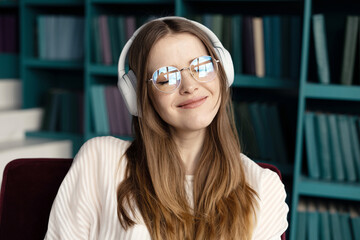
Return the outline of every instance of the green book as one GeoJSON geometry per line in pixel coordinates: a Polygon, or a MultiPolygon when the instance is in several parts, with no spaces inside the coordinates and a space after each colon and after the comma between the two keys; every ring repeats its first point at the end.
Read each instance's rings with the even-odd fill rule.
{"type": "Polygon", "coordinates": [[[331,239],[330,220],[329,212],[327,210],[325,203],[321,202],[319,202],[318,206],[318,210],[320,217],[320,236],[319,240],[329,240],[331,239]]]}
{"type": "Polygon", "coordinates": [[[329,131],[330,149],[331,161],[334,179],[338,180],[339,181],[344,181],[345,179],[344,161],[343,160],[341,151],[340,138],[338,130],[337,122],[337,118],[335,114],[327,114],[327,122],[329,131]]]}
{"type": "Polygon", "coordinates": [[[359,118],[360,117],[350,116],[349,115],[349,120],[348,118],[350,131],[351,142],[351,146],[355,161],[357,175],[360,179],[360,132],[357,131],[356,123],[359,118]]]}
{"type": "Polygon", "coordinates": [[[310,240],[318,240],[320,235],[320,217],[319,213],[316,209],[313,202],[309,202],[308,205],[307,220],[307,239],[310,240]]]}
{"type": "Polygon", "coordinates": [[[306,112],[305,115],[305,139],[307,156],[307,160],[309,177],[318,179],[319,177],[320,179],[320,171],[318,153],[318,149],[316,141],[314,121],[314,113],[310,112],[306,112]]]}
{"type": "Polygon", "coordinates": [[[260,152],[257,140],[255,135],[253,123],[251,119],[251,116],[249,110],[249,104],[245,102],[240,102],[235,104],[234,103],[235,111],[235,117],[236,115],[238,129],[242,150],[246,155],[248,155],[253,158],[259,158],[260,156],[260,152]]]}
{"type": "Polygon", "coordinates": [[[325,19],[323,14],[316,14],[312,16],[313,22],[313,30],[316,59],[318,70],[318,75],[320,83],[327,84],[331,83],[330,82],[330,75],[328,55],[327,48],[327,43],[325,25],[325,19]]]}
{"type": "Polygon", "coordinates": [[[269,126],[269,131],[272,137],[274,144],[276,155],[278,162],[283,163],[287,163],[287,155],[288,157],[287,149],[285,145],[285,142],[281,124],[277,105],[273,104],[272,104],[267,107],[267,115],[266,113],[269,122],[270,128],[269,126]]]}
{"type": "Polygon", "coordinates": [[[242,31],[242,16],[240,15],[234,15],[232,18],[232,34],[231,49],[231,53],[233,61],[234,66],[234,70],[236,74],[240,74],[243,72],[242,65],[242,35],[241,37],[242,31]]]}
{"type": "Polygon", "coordinates": [[[340,146],[342,154],[342,158],[344,162],[346,177],[347,180],[351,182],[355,182],[357,178],[356,175],[354,160],[355,161],[352,151],[351,146],[350,132],[349,125],[349,117],[344,115],[338,115],[337,117],[338,125],[338,129],[340,137],[340,146]]]}
{"type": "Polygon", "coordinates": [[[105,134],[110,134],[110,130],[107,112],[107,108],[105,100],[105,95],[104,86],[100,85],[94,85],[96,86],[92,86],[91,91],[92,109],[94,122],[95,130],[96,133],[105,134]]]}
{"type": "Polygon", "coordinates": [[[329,140],[329,135],[327,126],[327,122],[326,115],[321,113],[316,113],[315,116],[316,125],[315,130],[316,138],[318,143],[319,163],[320,161],[321,171],[321,178],[327,180],[332,180],[331,165],[330,153],[329,140]]]}
{"type": "Polygon", "coordinates": [[[307,215],[306,206],[304,201],[300,199],[297,210],[297,219],[296,236],[296,240],[306,240],[307,232],[307,215]]]}
{"type": "Polygon", "coordinates": [[[342,234],[343,234],[342,239],[352,239],[352,235],[350,227],[350,214],[347,212],[339,212],[340,224],[341,224],[342,234]]]}
{"type": "Polygon", "coordinates": [[[341,224],[339,213],[337,211],[334,205],[332,203],[330,206],[330,222],[332,233],[333,240],[342,240],[346,238],[343,238],[343,234],[341,224]]]}
{"type": "Polygon", "coordinates": [[[358,34],[359,17],[357,16],[347,16],[346,26],[345,37],[344,45],[343,58],[342,64],[341,79],[340,78],[341,84],[347,85],[351,85],[352,84],[355,62],[355,57],[358,34]]]}

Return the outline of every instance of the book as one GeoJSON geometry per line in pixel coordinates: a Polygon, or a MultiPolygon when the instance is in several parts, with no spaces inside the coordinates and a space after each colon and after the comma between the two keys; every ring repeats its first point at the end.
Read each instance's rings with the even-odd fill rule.
{"type": "Polygon", "coordinates": [[[337,211],[336,206],[332,203],[330,203],[329,207],[330,217],[330,221],[332,233],[332,239],[335,240],[340,240],[344,239],[339,215],[337,211]]]}
{"type": "Polygon", "coordinates": [[[341,75],[341,77],[340,82],[344,85],[351,85],[353,78],[354,68],[355,64],[356,44],[357,46],[358,33],[359,17],[357,16],[347,16],[346,27],[344,45],[341,75]]]}
{"type": "Polygon", "coordinates": [[[258,77],[264,77],[265,75],[265,67],[264,40],[264,36],[263,19],[260,17],[253,17],[252,19],[253,27],[253,31],[254,37],[253,35],[254,43],[255,63],[255,75],[258,77]]]}
{"type": "Polygon", "coordinates": [[[274,59],[274,55],[273,51],[274,51],[272,42],[273,38],[272,36],[273,32],[272,28],[271,16],[267,15],[268,16],[263,16],[263,20],[264,40],[264,50],[265,66],[265,70],[266,76],[271,77],[275,76],[274,75],[273,71],[275,63],[274,59]]]}
{"type": "Polygon", "coordinates": [[[107,113],[109,121],[110,132],[113,136],[114,135],[118,134],[117,127],[117,126],[120,122],[119,118],[118,120],[117,117],[116,110],[117,110],[115,105],[117,100],[116,100],[114,95],[113,86],[106,86],[105,89],[105,93],[106,105],[107,113]]]}
{"type": "Polygon", "coordinates": [[[306,112],[305,115],[305,139],[306,147],[307,159],[308,171],[309,177],[317,179],[319,179],[321,175],[320,174],[320,169],[318,155],[318,150],[316,141],[314,121],[314,113],[310,112],[306,112]]]}
{"type": "Polygon", "coordinates": [[[274,15],[272,16],[271,17],[271,25],[272,35],[271,33],[272,40],[271,40],[273,51],[273,60],[276,64],[273,65],[273,77],[280,78],[282,77],[283,65],[283,58],[282,60],[283,53],[282,55],[283,50],[282,27],[281,16],[279,15],[274,15]]]}
{"type": "Polygon", "coordinates": [[[95,129],[94,129],[96,133],[105,134],[109,134],[110,132],[109,124],[106,107],[105,100],[104,86],[100,85],[96,85],[91,87],[91,103],[95,129]]]}
{"type": "Polygon", "coordinates": [[[249,112],[251,117],[251,121],[253,124],[255,132],[256,139],[259,147],[260,152],[259,153],[261,159],[268,159],[269,161],[269,158],[267,150],[265,135],[264,136],[265,130],[263,124],[261,120],[262,118],[259,110],[260,104],[259,102],[251,102],[253,103],[249,103],[249,112]]]}
{"type": "Polygon", "coordinates": [[[291,48],[290,55],[290,79],[294,80],[298,80],[300,78],[301,54],[301,43],[302,37],[301,39],[302,33],[301,24],[301,20],[300,16],[291,16],[291,20],[290,39],[290,50],[291,48]]]}
{"type": "Polygon", "coordinates": [[[282,47],[281,52],[282,66],[281,77],[285,79],[289,79],[290,73],[290,54],[294,49],[290,49],[290,40],[291,42],[290,33],[291,26],[290,23],[290,16],[286,15],[282,15],[281,18],[281,39],[282,47]]]}
{"type": "Polygon", "coordinates": [[[102,15],[98,17],[99,24],[100,42],[102,58],[102,63],[106,65],[110,65],[113,64],[111,53],[112,51],[110,42],[110,38],[108,22],[108,18],[106,15],[102,15]]]}
{"type": "Polygon", "coordinates": [[[350,206],[350,211],[349,209],[351,225],[353,235],[353,239],[356,240],[360,240],[360,214],[358,208],[353,206],[350,206]]]}
{"type": "Polygon", "coordinates": [[[232,27],[232,31],[231,50],[231,54],[233,61],[235,74],[241,74],[243,71],[242,64],[243,66],[242,59],[242,16],[240,15],[234,15],[232,18],[232,24],[231,22],[232,27]]]}
{"type": "Polygon", "coordinates": [[[334,179],[338,181],[344,181],[345,179],[345,175],[344,164],[340,147],[340,138],[338,130],[337,122],[337,118],[335,114],[327,114],[327,121],[329,134],[330,148],[331,164],[332,166],[334,179]]]}
{"type": "Polygon", "coordinates": [[[315,133],[318,144],[319,162],[320,162],[321,170],[321,178],[326,180],[330,180],[333,178],[331,168],[330,150],[329,143],[329,136],[327,124],[327,118],[325,114],[321,113],[316,113],[315,116],[315,123],[316,121],[315,129],[315,133]]]}
{"type": "Polygon", "coordinates": [[[320,217],[319,212],[317,212],[314,202],[310,201],[308,202],[307,211],[307,225],[307,239],[310,240],[318,240],[320,235],[320,217]]]}
{"type": "Polygon", "coordinates": [[[113,63],[117,63],[120,55],[121,50],[120,47],[120,42],[119,35],[118,31],[119,29],[117,25],[117,20],[115,16],[108,16],[108,22],[110,38],[110,43],[112,51],[111,53],[112,57],[112,61],[113,63]]]}
{"type": "Polygon", "coordinates": [[[318,69],[318,75],[320,83],[327,84],[331,83],[330,82],[330,78],[329,61],[327,47],[327,39],[325,27],[325,19],[323,14],[316,14],[312,16],[313,24],[313,31],[315,47],[316,60],[318,69]]]}
{"type": "Polygon", "coordinates": [[[326,203],[320,202],[318,204],[318,210],[320,217],[320,240],[326,240],[331,239],[330,222],[330,218],[329,213],[325,204],[326,203]]]}
{"type": "Polygon", "coordinates": [[[255,54],[253,34],[253,26],[252,17],[250,16],[243,16],[242,27],[243,31],[242,36],[242,43],[243,43],[242,47],[243,59],[243,73],[246,74],[254,75],[256,74],[255,65],[255,54]]]}
{"type": "Polygon", "coordinates": [[[342,204],[341,206],[340,204],[338,212],[340,221],[341,228],[342,234],[342,239],[352,239],[352,235],[350,227],[350,214],[345,208],[342,204]]]}
{"type": "Polygon", "coordinates": [[[337,115],[338,130],[340,137],[340,147],[342,154],[342,158],[344,163],[346,176],[345,174],[345,176],[347,181],[351,182],[355,182],[357,178],[356,174],[354,161],[355,161],[352,151],[351,147],[351,143],[348,116],[344,115],[337,115]]]}
{"type": "Polygon", "coordinates": [[[213,32],[218,38],[220,42],[223,42],[223,24],[224,18],[222,14],[214,14],[211,16],[212,22],[212,26],[211,28],[213,32]]]}
{"type": "Polygon", "coordinates": [[[297,215],[298,213],[297,219],[296,236],[296,240],[306,240],[307,232],[307,209],[306,204],[304,200],[300,199],[299,202],[297,209],[297,215]]]}
{"type": "Polygon", "coordinates": [[[350,139],[351,144],[351,148],[353,153],[354,159],[355,161],[354,162],[356,169],[357,175],[360,179],[360,132],[357,131],[356,123],[359,118],[360,117],[354,116],[349,116],[349,120],[348,118],[349,124],[350,135],[351,141],[350,139]]]}
{"type": "Polygon", "coordinates": [[[270,129],[275,128],[270,124],[268,112],[268,108],[269,108],[268,104],[264,103],[260,103],[259,106],[258,110],[260,114],[262,120],[263,130],[264,130],[263,135],[265,138],[266,144],[266,150],[269,161],[270,160],[274,162],[279,162],[278,159],[276,149],[277,142],[276,144],[274,136],[270,130],[270,129]],[[268,118],[268,121],[264,120],[268,118]]]}

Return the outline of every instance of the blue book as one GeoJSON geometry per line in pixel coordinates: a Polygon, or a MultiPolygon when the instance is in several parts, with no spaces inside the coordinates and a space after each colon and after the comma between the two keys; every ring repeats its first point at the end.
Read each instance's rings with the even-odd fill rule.
{"type": "Polygon", "coordinates": [[[309,177],[317,179],[320,178],[320,170],[318,154],[318,149],[316,141],[314,122],[314,113],[310,112],[306,112],[305,115],[305,139],[307,156],[307,160],[309,177]]]}
{"type": "Polygon", "coordinates": [[[316,113],[315,116],[316,124],[315,131],[316,137],[318,144],[318,148],[319,158],[321,169],[321,178],[327,180],[332,180],[331,165],[330,152],[329,139],[329,135],[327,126],[327,122],[326,115],[321,113],[316,113]]]}
{"type": "Polygon", "coordinates": [[[323,14],[316,14],[312,16],[313,20],[313,31],[315,47],[315,51],[316,59],[318,70],[318,75],[320,83],[327,84],[331,83],[330,82],[330,78],[329,61],[327,47],[327,43],[325,25],[325,19],[323,14]]]}
{"type": "Polygon", "coordinates": [[[338,130],[337,123],[336,115],[332,114],[327,114],[327,122],[329,131],[330,149],[331,161],[334,179],[338,180],[339,181],[344,181],[345,179],[344,160],[343,162],[340,144],[340,138],[338,130]]]}
{"type": "Polygon", "coordinates": [[[355,160],[352,152],[351,145],[350,133],[349,124],[349,120],[348,122],[349,117],[344,115],[338,115],[337,118],[338,126],[338,130],[340,137],[340,147],[342,154],[342,158],[344,162],[345,169],[346,175],[346,179],[351,182],[355,182],[357,178],[356,176],[355,165],[355,160]]]}

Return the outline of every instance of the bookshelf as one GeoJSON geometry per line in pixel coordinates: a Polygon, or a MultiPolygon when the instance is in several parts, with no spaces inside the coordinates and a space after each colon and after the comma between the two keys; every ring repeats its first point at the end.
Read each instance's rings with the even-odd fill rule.
{"type": "MultiPolygon", "coordinates": [[[[320,177],[316,178],[310,170],[314,170],[315,162],[312,156],[313,151],[306,143],[310,141],[307,137],[309,125],[307,119],[309,113],[326,116],[328,124],[330,115],[341,115],[348,119],[359,115],[360,90],[359,86],[358,73],[354,73],[352,85],[341,85],[340,74],[342,65],[344,44],[345,32],[336,32],[337,38],[329,37],[338,29],[345,29],[345,25],[339,26],[329,23],[335,21],[345,24],[346,15],[360,15],[360,6],[358,2],[349,0],[339,2],[335,1],[313,0],[304,0],[304,23],[302,45],[302,53],[298,105],[294,175],[291,214],[290,239],[299,239],[304,232],[300,232],[301,217],[298,208],[302,199],[313,199],[310,201],[350,201],[358,204],[360,200],[360,191],[359,171],[356,180],[347,180],[348,169],[345,168],[345,180],[336,180],[338,169],[333,169],[332,175],[325,180],[324,166],[320,165],[324,159],[324,148],[318,148],[317,160],[320,167],[320,177]],[[318,53],[315,44],[314,27],[314,15],[320,14],[325,15],[325,23],[327,47],[330,72],[330,83],[326,84],[320,82],[320,74],[317,68],[321,65],[316,59],[318,53]]],[[[340,159],[345,166],[350,159],[342,155],[339,159],[334,156],[335,149],[327,148],[330,160],[340,159]]],[[[331,134],[326,143],[331,143],[335,141],[331,134]]],[[[335,147],[339,152],[343,152],[341,144],[335,147]]],[[[329,125],[328,132],[332,133],[334,128],[329,125]]],[[[357,47],[355,59],[359,58],[359,52],[357,47]]],[[[335,163],[331,162],[330,168],[334,168],[335,163]]],[[[358,162],[354,154],[351,158],[358,162]]],[[[323,231],[324,227],[319,227],[319,232],[323,231]]],[[[340,127],[339,134],[345,131],[340,127]]],[[[357,131],[355,127],[355,131],[349,131],[350,134],[357,131]]],[[[359,64],[357,59],[354,64],[359,64]]],[[[320,138],[317,143],[322,143],[320,138]]]]}

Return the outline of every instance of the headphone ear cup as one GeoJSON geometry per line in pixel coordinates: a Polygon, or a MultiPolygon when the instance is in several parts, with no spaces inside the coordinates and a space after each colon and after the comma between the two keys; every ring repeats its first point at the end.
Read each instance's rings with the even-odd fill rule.
{"type": "Polygon", "coordinates": [[[226,74],[228,87],[230,87],[232,84],[234,80],[234,68],[231,56],[230,54],[225,48],[221,47],[215,47],[215,50],[222,64],[226,74]]]}
{"type": "Polygon", "coordinates": [[[137,102],[136,91],[136,86],[137,80],[135,75],[133,71],[131,69],[127,74],[123,75],[118,81],[118,87],[127,107],[131,115],[136,116],[138,116],[137,102]]]}

